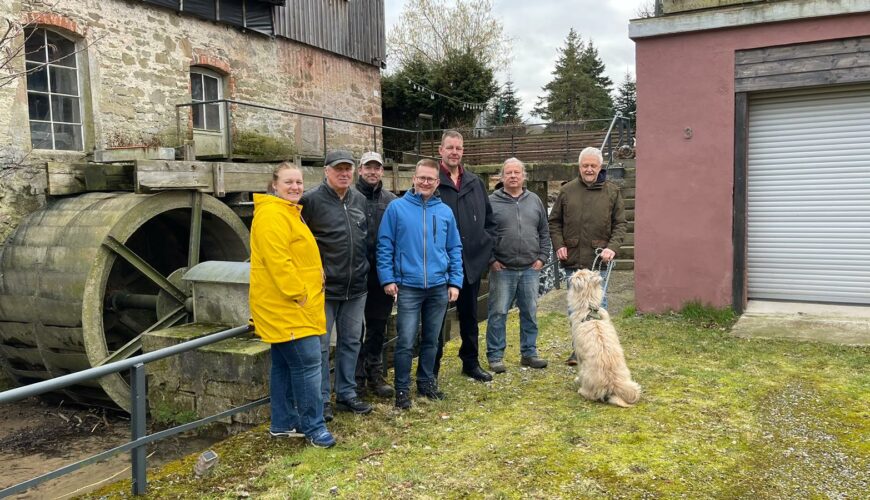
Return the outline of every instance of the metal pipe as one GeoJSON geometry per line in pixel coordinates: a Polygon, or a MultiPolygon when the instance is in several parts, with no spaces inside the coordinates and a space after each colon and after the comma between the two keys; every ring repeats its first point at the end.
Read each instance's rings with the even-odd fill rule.
{"type": "Polygon", "coordinates": [[[158,298],[158,295],[138,294],[123,292],[116,292],[109,296],[107,302],[113,310],[118,310],[126,308],[135,309],[156,310],[158,298]]]}
{"type": "MultiPolygon", "coordinates": [[[[137,363],[130,369],[131,387],[131,441],[135,442],[146,435],[146,415],[147,403],[145,368],[144,363],[137,363]]],[[[144,494],[147,488],[146,469],[146,449],[144,445],[138,445],[131,450],[131,456],[132,494],[135,496],[144,494]]]]}
{"type": "Polygon", "coordinates": [[[201,337],[179,344],[123,360],[69,374],[21,387],[16,388],[0,393],[0,404],[17,401],[48,392],[57,390],[89,380],[129,369],[139,363],[148,363],[191,350],[218,342],[225,339],[251,332],[253,328],[249,325],[244,325],[201,337]]]}

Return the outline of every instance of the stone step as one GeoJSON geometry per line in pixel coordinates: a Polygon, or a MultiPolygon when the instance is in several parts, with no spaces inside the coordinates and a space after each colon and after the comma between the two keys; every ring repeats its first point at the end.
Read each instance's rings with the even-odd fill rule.
{"type": "Polygon", "coordinates": [[[628,227],[627,232],[633,234],[635,229],[635,225],[634,220],[629,220],[628,223],[628,227]]]}
{"type": "Polygon", "coordinates": [[[622,259],[634,259],[634,244],[630,245],[625,245],[621,246],[618,256],[622,259]]]}
{"type": "Polygon", "coordinates": [[[625,209],[629,210],[634,210],[635,206],[635,200],[632,198],[628,198],[623,200],[625,209]]]}
{"type": "Polygon", "coordinates": [[[617,259],[614,265],[614,270],[634,270],[634,259],[617,259]]]}
{"type": "Polygon", "coordinates": [[[634,234],[631,232],[627,232],[625,236],[623,241],[623,245],[634,245],[634,234]]]}
{"type": "MultiPolygon", "coordinates": [[[[634,213],[635,213],[634,209],[628,210],[630,209],[626,209],[625,212],[626,220],[632,222],[634,221],[634,213]]],[[[632,225],[632,232],[633,230],[633,223],[632,225]]]]}
{"type": "Polygon", "coordinates": [[[633,187],[629,187],[625,184],[623,184],[621,188],[621,192],[624,199],[633,199],[635,198],[636,188],[632,186],[633,187]]]}

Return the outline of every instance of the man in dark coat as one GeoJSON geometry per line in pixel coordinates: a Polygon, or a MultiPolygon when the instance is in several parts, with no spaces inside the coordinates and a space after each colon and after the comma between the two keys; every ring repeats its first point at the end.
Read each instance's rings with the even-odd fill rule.
{"type": "MultiPolygon", "coordinates": [[[[462,372],[475,380],[485,382],[492,380],[492,375],[481,368],[479,360],[479,337],[477,305],[481,277],[488,267],[491,259],[495,226],[487,189],[479,177],[463,168],[461,163],[463,154],[463,136],[455,130],[448,130],[443,134],[439,152],[441,156],[439,194],[442,201],[452,209],[457,222],[462,244],[462,255],[464,274],[464,282],[456,303],[460,327],[461,345],[458,353],[463,365],[462,372]]],[[[443,342],[441,342],[436,358],[435,373],[437,377],[443,352],[443,342]]]]}
{"type": "Polygon", "coordinates": [[[376,268],[376,253],[378,232],[382,218],[388,204],[397,198],[395,194],[383,188],[382,178],[384,173],[382,156],[376,152],[367,152],[361,157],[356,189],[366,197],[367,243],[370,268],[368,275],[368,292],[365,305],[365,322],[362,347],[358,358],[356,370],[357,392],[363,392],[368,388],[380,397],[392,397],[395,391],[386,381],[383,375],[383,347],[387,323],[394,304],[394,298],[385,294],[380,284],[376,268]]]}

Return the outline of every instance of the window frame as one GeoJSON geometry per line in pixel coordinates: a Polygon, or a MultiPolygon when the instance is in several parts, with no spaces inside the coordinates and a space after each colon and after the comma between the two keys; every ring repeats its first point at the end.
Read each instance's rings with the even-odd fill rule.
{"type": "MultiPolygon", "coordinates": [[[[226,120],[223,103],[216,103],[198,106],[191,105],[191,120],[193,130],[199,133],[222,133],[224,129],[226,120]],[[209,127],[208,113],[204,112],[207,106],[215,106],[218,110],[218,123],[216,128],[209,127]],[[197,108],[202,108],[202,113],[203,127],[196,127],[195,113],[197,108]]],[[[189,71],[190,85],[190,98],[193,103],[213,100],[205,97],[205,78],[216,80],[217,95],[216,99],[224,99],[224,95],[225,75],[203,66],[191,66],[189,71]],[[193,80],[196,74],[200,78],[201,86],[203,93],[203,99],[195,99],[193,95],[193,80]]]]}
{"type": "Polygon", "coordinates": [[[84,122],[85,115],[82,67],[80,39],[68,35],[60,31],[44,25],[38,25],[26,29],[24,33],[24,44],[28,44],[31,37],[41,36],[42,40],[38,42],[43,53],[44,61],[34,60],[32,53],[24,49],[25,69],[25,87],[27,96],[28,116],[28,125],[30,133],[31,150],[85,152],[86,142],[84,122]],[[56,92],[52,89],[52,80],[51,73],[53,69],[73,70],[75,74],[76,94],[71,94],[56,92]],[[53,100],[62,98],[75,100],[78,114],[78,122],[59,121],[54,118],[53,100]],[[71,126],[78,136],[73,140],[78,142],[78,148],[57,148],[56,125],[71,126]],[[71,43],[74,51],[68,55],[51,59],[49,53],[49,33],[61,38],[71,43]],[[30,106],[30,94],[46,96],[48,103],[48,120],[32,118],[30,106]],[[48,124],[51,140],[50,144],[44,144],[34,145],[33,130],[33,123],[42,124],[48,124]],[[45,70],[45,90],[35,90],[30,87],[30,74],[45,70]],[[57,64],[65,59],[69,59],[73,65],[57,64]]]}

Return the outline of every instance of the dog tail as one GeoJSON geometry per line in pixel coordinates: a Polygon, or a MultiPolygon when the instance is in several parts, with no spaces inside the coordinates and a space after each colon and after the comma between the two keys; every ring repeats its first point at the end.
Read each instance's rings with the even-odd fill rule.
{"type": "Polygon", "coordinates": [[[623,407],[629,407],[638,402],[642,391],[640,385],[633,381],[630,380],[620,384],[613,388],[614,392],[608,397],[608,403],[623,407]]]}

